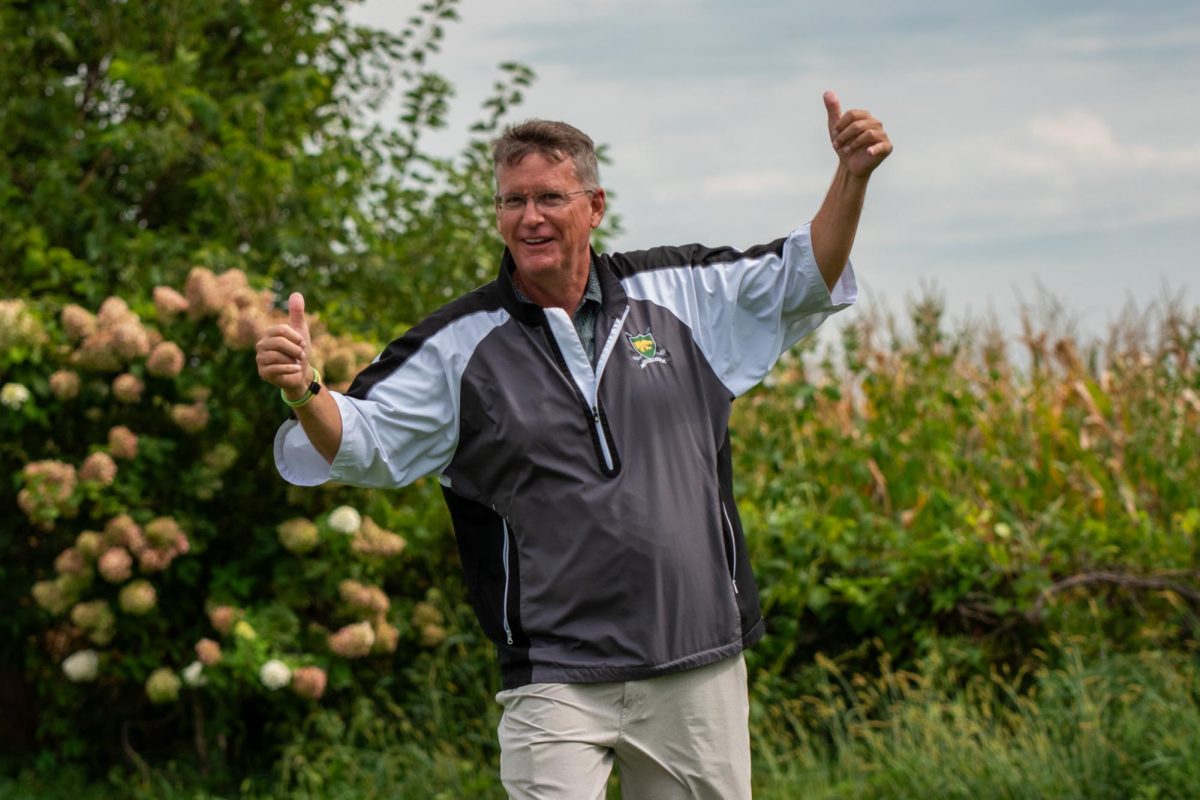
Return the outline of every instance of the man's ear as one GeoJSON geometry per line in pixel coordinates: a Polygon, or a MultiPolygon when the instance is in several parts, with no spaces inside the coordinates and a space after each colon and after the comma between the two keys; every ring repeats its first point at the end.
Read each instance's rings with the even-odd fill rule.
{"type": "Polygon", "coordinates": [[[606,197],[604,189],[599,188],[594,191],[590,197],[591,207],[591,227],[594,229],[598,227],[603,220],[606,209],[606,197]]]}

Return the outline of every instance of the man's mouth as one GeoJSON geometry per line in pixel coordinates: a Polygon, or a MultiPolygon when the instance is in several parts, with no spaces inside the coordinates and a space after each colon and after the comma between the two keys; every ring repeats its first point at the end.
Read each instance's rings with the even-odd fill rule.
{"type": "Polygon", "coordinates": [[[548,238],[527,238],[522,240],[524,244],[531,245],[539,245],[547,243],[552,240],[548,238]]]}

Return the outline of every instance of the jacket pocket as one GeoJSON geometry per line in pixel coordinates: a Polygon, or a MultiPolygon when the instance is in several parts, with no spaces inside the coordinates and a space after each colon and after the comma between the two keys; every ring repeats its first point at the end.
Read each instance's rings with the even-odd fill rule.
{"type": "Polygon", "coordinates": [[[503,585],[503,592],[501,600],[501,612],[503,627],[507,644],[511,645],[515,642],[510,622],[508,608],[511,584],[510,553],[510,540],[511,536],[506,518],[503,523],[503,541],[502,554],[504,578],[503,585]]]}
{"type": "Polygon", "coordinates": [[[725,538],[724,545],[727,549],[727,563],[731,583],[734,594],[740,594],[737,582],[737,545],[733,526],[724,501],[721,501],[722,525],[725,538]]]}

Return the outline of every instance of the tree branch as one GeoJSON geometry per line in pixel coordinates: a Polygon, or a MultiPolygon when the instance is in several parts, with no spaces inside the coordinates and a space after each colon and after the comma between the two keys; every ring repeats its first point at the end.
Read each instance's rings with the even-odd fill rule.
{"type": "Polygon", "coordinates": [[[1040,594],[1034,604],[1024,615],[1031,623],[1040,621],[1045,604],[1055,595],[1072,588],[1085,585],[1101,583],[1125,588],[1147,590],[1168,590],[1188,599],[1200,607],[1200,590],[1179,582],[1176,578],[1189,578],[1195,581],[1200,581],[1200,573],[1174,573],[1146,576],[1113,571],[1089,571],[1064,578],[1050,585],[1040,594]]]}

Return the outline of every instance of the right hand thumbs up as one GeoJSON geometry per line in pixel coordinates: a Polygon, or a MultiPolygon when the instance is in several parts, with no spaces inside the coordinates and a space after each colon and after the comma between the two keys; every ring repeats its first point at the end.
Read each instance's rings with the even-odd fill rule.
{"type": "Polygon", "coordinates": [[[309,347],[310,341],[303,294],[295,292],[290,295],[288,302],[288,323],[269,326],[256,345],[258,373],[263,380],[282,389],[294,399],[303,395],[311,379],[309,364],[309,347]]]}
{"type": "Polygon", "coordinates": [[[308,328],[305,313],[305,303],[303,295],[298,292],[293,292],[289,298],[289,323],[293,329],[302,336],[306,345],[309,340],[308,328]]]}

